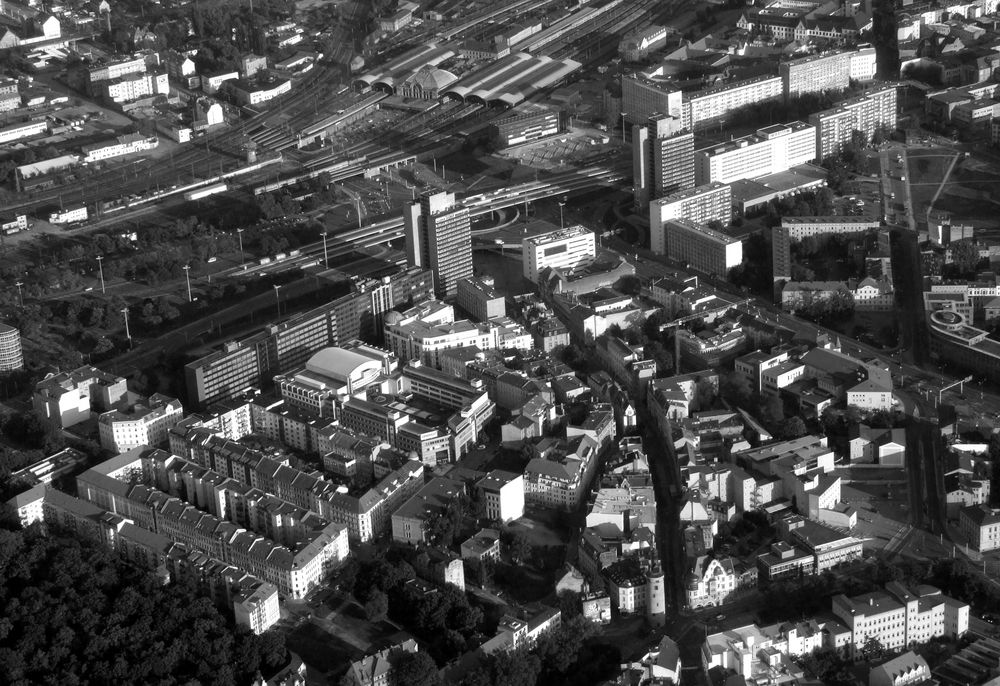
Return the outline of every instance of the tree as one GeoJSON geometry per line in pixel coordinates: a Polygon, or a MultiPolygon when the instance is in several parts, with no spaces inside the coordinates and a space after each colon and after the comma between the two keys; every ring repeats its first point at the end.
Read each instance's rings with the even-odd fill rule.
{"type": "Polygon", "coordinates": [[[660,375],[667,375],[673,372],[675,363],[673,356],[659,340],[652,340],[645,344],[643,353],[646,360],[652,360],[656,362],[657,366],[657,370],[660,375]]]}
{"type": "Polygon", "coordinates": [[[560,612],[564,620],[567,620],[580,615],[582,610],[580,594],[570,590],[564,590],[558,594],[560,612]]]}
{"type": "Polygon", "coordinates": [[[406,652],[396,657],[395,663],[388,680],[389,686],[437,686],[441,685],[441,679],[436,665],[430,655],[424,652],[406,652]]]}
{"type": "Polygon", "coordinates": [[[388,611],[388,597],[383,591],[375,590],[370,595],[369,599],[364,605],[364,609],[366,617],[370,621],[376,622],[384,620],[388,611]]]}
{"type": "Polygon", "coordinates": [[[779,437],[785,439],[792,439],[800,437],[806,434],[808,430],[803,420],[800,417],[794,416],[786,419],[781,423],[779,437]]]}
{"type": "Polygon", "coordinates": [[[978,247],[973,239],[964,239],[951,244],[950,249],[952,262],[962,275],[969,275],[973,274],[980,259],[978,247]]]}
{"type": "Polygon", "coordinates": [[[509,543],[509,551],[512,558],[517,563],[522,564],[530,558],[532,551],[532,547],[527,537],[522,532],[515,532],[509,543]]]}
{"type": "Polygon", "coordinates": [[[616,290],[626,295],[639,295],[641,291],[642,283],[639,277],[632,275],[626,275],[621,277],[615,285],[616,290]]]}
{"type": "Polygon", "coordinates": [[[886,655],[886,649],[875,635],[869,635],[861,648],[861,655],[868,661],[880,659],[886,655]]]}
{"type": "Polygon", "coordinates": [[[734,370],[723,375],[720,379],[720,395],[727,401],[734,404],[738,407],[745,408],[750,407],[753,399],[754,390],[746,376],[734,370]]]}

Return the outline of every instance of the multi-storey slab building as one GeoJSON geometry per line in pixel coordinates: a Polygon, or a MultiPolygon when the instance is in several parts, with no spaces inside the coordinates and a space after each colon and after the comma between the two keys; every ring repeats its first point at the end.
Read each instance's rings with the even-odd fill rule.
{"type": "Polygon", "coordinates": [[[842,102],[830,109],[810,115],[809,121],[816,129],[816,159],[822,160],[831,155],[838,154],[846,144],[850,143],[856,131],[861,132],[868,136],[877,129],[887,127],[894,130],[897,120],[897,90],[895,85],[890,85],[842,102]]]}
{"type": "Polygon", "coordinates": [[[742,241],[722,232],[710,228],[706,225],[683,219],[665,221],[663,230],[666,235],[666,254],[672,258],[688,262],[691,266],[711,275],[725,277],[730,269],[741,264],[743,258],[742,241]]]}
{"type": "Polygon", "coordinates": [[[793,167],[813,160],[816,156],[815,149],[816,131],[814,127],[803,122],[793,122],[788,124],[771,126],[760,129],[755,134],[695,151],[695,182],[700,185],[716,182],[725,183],[741,179],[758,177],[786,171],[793,167]]]}
{"type": "Polygon", "coordinates": [[[649,207],[650,237],[651,250],[659,254],[666,254],[666,241],[665,224],[669,219],[684,219],[704,224],[716,221],[727,225],[732,216],[732,198],[730,186],[723,183],[713,182],[668,195],[650,202],[649,207]]]}
{"type": "Polygon", "coordinates": [[[468,209],[456,201],[453,193],[443,192],[425,193],[420,199],[409,206],[404,214],[404,227],[408,264],[432,270],[434,275],[435,293],[440,297],[454,296],[457,292],[457,281],[473,276],[470,227],[471,223],[468,209]]]}
{"type": "Polygon", "coordinates": [[[523,276],[534,283],[538,283],[540,273],[547,268],[563,268],[574,269],[590,263],[596,258],[596,239],[594,233],[582,225],[578,225],[526,238],[522,242],[523,276]]]}

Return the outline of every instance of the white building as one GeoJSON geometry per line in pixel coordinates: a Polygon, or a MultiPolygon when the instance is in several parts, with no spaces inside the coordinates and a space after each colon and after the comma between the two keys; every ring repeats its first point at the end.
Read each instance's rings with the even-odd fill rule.
{"type": "Polygon", "coordinates": [[[991,508],[986,505],[978,505],[961,509],[959,517],[959,525],[972,547],[980,552],[992,551],[1000,548],[1000,509],[991,508]]]}
{"type": "Polygon", "coordinates": [[[713,276],[726,277],[730,269],[740,265],[743,258],[742,241],[724,233],[686,219],[668,220],[664,225],[664,231],[666,235],[666,254],[673,259],[688,262],[690,266],[713,276]]]}
{"type": "Polygon", "coordinates": [[[937,588],[923,585],[913,592],[898,582],[889,582],[885,591],[878,591],[851,598],[839,594],[832,599],[832,612],[851,634],[846,648],[849,655],[856,656],[867,641],[874,638],[888,651],[900,651],[914,643],[925,643],[933,638],[941,637],[958,638],[965,634],[969,625],[969,606],[942,594],[937,588]]]}
{"type": "Polygon", "coordinates": [[[596,245],[595,234],[583,226],[579,225],[527,238],[522,241],[523,276],[534,283],[538,283],[539,273],[547,267],[572,269],[592,262],[596,255],[596,245]]]}
{"type": "Polygon", "coordinates": [[[116,103],[127,103],[155,95],[169,95],[169,78],[167,73],[159,73],[143,72],[145,73],[130,74],[114,79],[99,82],[99,92],[108,99],[116,103]]]}
{"type": "Polygon", "coordinates": [[[684,219],[699,223],[718,221],[725,225],[729,223],[732,216],[732,195],[730,186],[716,182],[677,192],[650,202],[649,207],[650,237],[651,249],[658,254],[664,254],[666,250],[666,236],[664,227],[667,220],[684,219]]]}
{"type": "Polygon", "coordinates": [[[116,453],[122,453],[140,446],[158,446],[167,444],[168,431],[183,417],[183,409],[179,400],[159,394],[154,394],[146,401],[141,401],[99,414],[98,423],[101,446],[116,453]]]}
{"type": "Polygon", "coordinates": [[[797,120],[788,124],[771,126],[760,129],[754,134],[695,151],[695,183],[701,185],[715,182],[726,183],[747,178],[753,178],[787,171],[792,167],[812,161],[816,158],[815,147],[816,127],[797,120]]]}
{"type": "Polygon", "coordinates": [[[49,375],[35,386],[33,397],[33,407],[42,419],[60,428],[66,428],[91,419],[92,410],[109,410],[126,396],[126,379],[109,374],[93,367],[84,366],[70,372],[49,375]]]}
{"type": "Polygon", "coordinates": [[[136,133],[117,137],[114,141],[110,141],[82,146],[83,163],[89,163],[154,149],[158,146],[159,142],[156,136],[146,136],[136,133]]]}
{"type": "Polygon", "coordinates": [[[505,523],[523,517],[525,502],[525,481],[523,475],[497,470],[493,470],[475,484],[484,501],[486,518],[500,521],[505,523]]]}

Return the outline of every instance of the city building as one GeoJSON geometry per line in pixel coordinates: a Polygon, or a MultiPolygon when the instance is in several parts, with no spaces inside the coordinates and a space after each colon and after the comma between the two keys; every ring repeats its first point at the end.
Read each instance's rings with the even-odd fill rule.
{"type": "Polygon", "coordinates": [[[779,72],[782,78],[785,97],[790,98],[809,93],[832,91],[836,92],[845,90],[850,84],[852,68],[851,51],[833,51],[833,52],[809,56],[780,63],[779,72]]]}
{"type": "Polygon", "coordinates": [[[220,349],[185,365],[185,383],[190,407],[206,408],[217,402],[237,397],[250,389],[267,385],[274,376],[303,366],[308,358],[325,347],[343,346],[356,339],[378,339],[381,335],[383,314],[394,307],[421,302],[433,295],[433,275],[429,270],[412,267],[379,278],[351,280],[351,292],[313,309],[267,325],[260,331],[242,339],[228,342],[220,349]]]}
{"type": "Polygon", "coordinates": [[[674,83],[658,80],[655,72],[639,73],[622,78],[621,112],[624,120],[632,124],[646,125],[652,115],[663,114],[678,118],[682,117],[683,105],[682,93],[674,83]]]}
{"type": "Polygon", "coordinates": [[[730,82],[683,94],[683,115],[685,128],[698,132],[729,121],[735,112],[747,106],[782,99],[784,94],[783,82],[780,76],[761,76],[753,78],[730,82]]]}
{"type": "Polygon", "coordinates": [[[760,129],[754,134],[694,151],[695,183],[701,185],[715,182],[726,183],[742,179],[754,178],[784,172],[791,168],[815,160],[815,155],[816,128],[799,120],[788,124],[771,126],[760,129]]]}
{"type": "Polygon", "coordinates": [[[289,79],[276,79],[252,81],[238,78],[226,80],[222,85],[221,90],[229,94],[238,104],[246,106],[256,106],[291,92],[293,82],[289,79]]]}
{"type": "Polygon", "coordinates": [[[140,446],[149,446],[154,447],[166,445],[168,438],[168,431],[183,418],[183,409],[179,400],[157,393],[146,399],[139,398],[136,402],[119,403],[116,408],[102,413],[98,416],[98,426],[101,446],[116,453],[122,453],[140,446]]]}
{"type": "Polygon", "coordinates": [[[959,514],[959,528],[967,538],[971,547],[980,552],[986,552],[1000,548],[1000,509],[992,508],[985,504],[980,504],[962,509],[959,514]]]}
{"type": "Polygon", "coordinates": [[[719,222],[724,225],[728,225],[732,217],[732,197],[730,185],[714,182],[671,194],[651,201],[649,205],[650,245],[654,253],[666,254],[666,243],[665,222],[674,219],[685,219],[698,223],[707,224],[711,222],[719,222]]]}
{"type": "Polygon", "coordinates": [[[428,192],[404,211],[404,227],[407,258],[410,265],[430,269],[434,275],[435,293],[440,297],[450,297],[457,294],[457,281],[473,276],[471,247],[470,218],[468,209],[456,202],[454,194],[447,192],[428,192]]]}
{"type": "Polygon", "coordinates": [[[87,455],[73,448],[65,448],[58,452],[12,473],[11,480],[17,482],[29,484],[33,486],[40,484],[50,484],[53,480],[71,473],[84,464],[89,459],[87,455]]]}
{"type": "Polygon", "coordinates": [[[833,234],[849,234],[862,233],[880,228],[880,220],[876,217],[853,215],[831,215],[829,216],[782,216],[781,221],[781,227],[788,232],[788,238],[793,241],[799,241],[809,236],[817,236],[833,234]]]}
{"type": "Polygon", "coordinates": [[[638,556],[630,556],[616,562],[603,570],[612,609],[620,615],[643,615],[655,626],[662,626],[665,621],[665,592],[664,573],[658,561],[638,556]]]}
{"type": "Polygon", "coordinates": [[[898,582],[889,582],[884,591],[877,591],[850,598],[844,595],[836,595],[832,601],[832,612],[850,633],[845,650],[852,657],[858,656],[866,641],[874,638],[888,651],[900,651],[915,643],[922,644],[937,637],[960,638],[969,630],[969,605],[944,595],[935,587],[923,585],[912,591],[898,582]]]}
{"type": "Polygon", "coordinates": [[[745,568],[728,558],[713,558],[701,555],[696,561],[694,567],[685,581],[685,596],[687,607],[693,609],[721,605],[732,600],[739,594],[757,587],[757,570],[753,568],[745,568]]]}
{"type": "Polygon", "coordinates": [[[524,277],[534,283],[538,283],[543,270],[548,268],[574,270],[592,263],[596,256],[596,238],[594,233],[582,225],[578,225],[529,237],[522,240],[522,265],[524,277]]]}
{"type": "Polygon", "coordinates": [[[572,510],[577,507],[585,496],[591,480],[598,465],[599,444],[592,437],[584,435],[565,441],[546,438],[538,439],[531,453],[537,456],[530,460],[524,471],[525,502],[545,507],[567,510],[572,510]]]}
{"type": "Polygon", "coordinates": [[[158,137],[135,133],[120,136],[112,140],[81,146],[81,152],[83,156],[82,162],[86,164],[154,149],[159,145],[158,137]]]}
{"type": "Polygon", "coordinates": [[[498,147],[505,148],[535,141],[559,134],[561,130],[561,113],[557,110],[542,108],[537,111],[518,113],[494,121],[491,125],[493,139],[498,142],[498,147]]]}
{"type": "Polygon", "coordinates": [[[476,483],[476,488],[479,492],[484,504],[486,518],[506,523],[522,517],[524,513],[525,499],[525,480],[523,475],[501,470],[493,470],[476,483]]]}
{"type": "Polygon", "coordinates": [[[365,656],[351,663],[342,681],[343,686],[388,686],[392,677],[392,672],[400,658],[408,654],[418,653],[419,647],[414,639],[410,638],[371,654],[365,656]]]}
{"type": "Polygon", "coordinates": [[[644,126],[637,125],[633,127],[633,160],[634,202],[636,210],[643,211],[647,208],[649,201],[694,187],[695,183],[694,160],[694,142],[693,133],[682,126],[681,118],[667,114],[657,113],[650,116],[648,122],[644,126]]]}
{"type": "Polygon", "coordinates": [[[4,323],[0,323],[0,372],[6,372],[19,370],[23,368],[24,364],[21,343],[20,331],[17,329],[4,323]]]}
{"type": "Polygon", "coordinates": [[[92,411],[106,411],[111,409],[127,395],[126,378],[116,376],[93,367],[84,366],[72,371],[49,375],[36,384],[33,395],[33,407],[41,419],[50,423],[59,428],[67,428],[90,419],[92,411]]]}
{"type": "Polygon", "coordinates": [[[460,482],[444,477],[435,477],[421,488],[409,499],[402,504],[391,516],[391,526],[393,539],[398,542],[414,545],[427,543],[427,527],[432,519],[445,513],[448,508],[453,505],[458,497],[465,492],[465,486],[460,482]]]}
{"type": "Polygon", "coordinates": [[[730,269],[741,264],[743,257],[742,241],[719,231],[710,228],[706,225],[683,219],[675,219],[664,222],[664,232],[666,236],[666,253],[670,258],[686,262],[692,267],[713,276],[726,278],[730,269]]]}
{"type": "MultiPolygon", "coordinates": [[[[287,597],[300,600],[321,583],[349,554],[347,526],[332,522],[297,503],[286,488],[284,479],[304,481],[305,474],[284,465],[282,475],[273,460],[269,480],[251,484],[245,470],[234,469],[214,470],[214,464],[197,463],[164,451],[138,448],[112,458],[77,476],[77,490],[81,498],[131,521],[141,527],[236,566],[277,587],[287,597]],[[161,484],[172,492],[160,490],[161,484]]],[[[247,449],[239,452],[246,468],[247,449]]],[[[202,450],[192,450],[190,457],[203,456],[202,450]]],[[[225,457],[238,457],[230,451],[225,457]]]]}
{"type": "Polygon", "coordinates": [[[493,278],[488,276],[460,279],[458,285],[456,304],[476,321],[483,322],[495,317],[501,317],[506,315],[506,300],[504,294],[496,290],[493,278]]]}
{"type": "Polygon", "coordinates": [[[816,145],[815,158],[820,161],[841,151],[844,145],[851,143],[856,131],[863,132],[870,137],[874,131],[886,128],[895,130],[897,119],[897,85],[890,85],[839,103],[833,108],[810,115],[809,121],[816,129],[816,145]]]}
{"type": "Polygon", "coordinates": [[[237,625],[244,626],[254,633],[261,634],[280,620],[279,594],[276,586],[248,573],[238,566],[226,563],[206,552],[133,524],[129,519],[107,511],[88,501],[79,499],[54,489],[40,485],[8,502],[18,511],[23,527],[37,521],[69,531],[79,537],[107,545],[125,560],[171,581],[188,581],[200,587],[219,604],[232,610],[237,625]]]}
{"type": "Polygon", "coordinates": [[[932,674],[929,666],[925,659],[912,651],[908,651],[872,668],[869,674],[869,686],[908,686],[932,682],[932,674]]]}

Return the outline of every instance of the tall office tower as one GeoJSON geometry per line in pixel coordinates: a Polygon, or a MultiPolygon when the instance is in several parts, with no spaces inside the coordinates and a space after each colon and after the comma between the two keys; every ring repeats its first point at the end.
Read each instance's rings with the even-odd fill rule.
{"type": "Polygon", "coordinates": [[[471,245],[470,216],[466,207],[456,203],[454,193],[444,192],[430,192],[421,196],[420,200],[411,204],[404,214],[404,226],[407,257],[410,265],[432,270],[434,276],[435,292],[438,297],[444,298],[456,295],[458,281],[473,276],[471,245]]]}
{"type": "Polygon", "coordinates": [[[694,142],[693,133],[683,130],[681,117],[655,113],[645,126],[636,125],[633,129],[634,204],[637,211],[647,212],[650,201],[680,191],[693,188],[695,183],[694,166],[694,142]]]}

